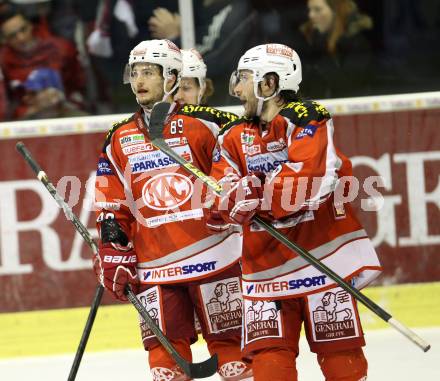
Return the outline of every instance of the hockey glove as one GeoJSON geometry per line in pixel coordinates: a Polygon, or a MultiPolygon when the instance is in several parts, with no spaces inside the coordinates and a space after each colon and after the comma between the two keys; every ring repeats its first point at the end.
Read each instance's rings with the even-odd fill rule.
{"type": "Polygon", "coordinates": [[[136,267],[137,261],[137,256],[131,245],[125,246],[115,243],[104,243],[100,242],[99,247],[98,255],[95,256],[93,266],[99,282],[110,292],[113,297],[122,301],[126,301],[125,289],[128,284],[135,294],[138,292],[139,284],[136,267]]]}
{"type": "Polygon", "coordinates": [[[255,214],[259,209],[261,205],[263,194],[263,185],[261,179],[255,175],[249,175],[242,178],[232,186],[230,190],[221,198],[219,208],[224,219],[233,223],[243,225],[250,221],[255,214]]]}

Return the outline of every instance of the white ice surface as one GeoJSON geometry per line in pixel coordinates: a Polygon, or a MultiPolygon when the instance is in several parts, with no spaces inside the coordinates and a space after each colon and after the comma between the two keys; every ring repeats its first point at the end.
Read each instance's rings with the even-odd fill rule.
{"type": "MultiPolygon", "coordinates": [[[[366,333],[367,346],[365,350],[369,365],[369,381],[412,381],[416,380],[431,381],[440,380],[440,327],[434,328],[414,329],[418,334],[432,345],[431,351],[424,353],[399,333],[393,329],[370,331],[366,333]]],[[[92,381],[151,380],[147,370],[147,355],[141,350],[125,350],[120,351],[93,353],[85,353],[75,381],[92,381]]],[[[70,369],[74,354],[44,357],[20,358],[0,361],[0,381],[22,381],[26,380],[41,381],[59,381],[66,380],[70,369]]],[[[322,381],[323,379],[315,359],[315,355],[309,352],[306,341],[301,337],[300,350],[301,352],[297,361],[300,381],[322,381]]],[[[194,361],[198,362],[207,359],[208,355],[203,345],[194,345],[194,361]]],[[[220,380],[215,375],[205,380],[220,380]]]]}

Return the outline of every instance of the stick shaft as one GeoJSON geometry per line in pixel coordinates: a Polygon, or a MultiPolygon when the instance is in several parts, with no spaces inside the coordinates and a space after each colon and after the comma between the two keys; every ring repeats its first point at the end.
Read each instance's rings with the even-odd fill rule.
{"type": "Polygon", "coordinates": [[[96,289],[96,290],[85,326],[75,355],[68,378],[68,381],[75,381],[77,373],[84,353],[94,322],[102,297],[104,289],[102,285],[99,284],[96,289]]]}
{"type": "MultiPolygon", "coordinates": [[[[68,220],[70,220],[77,230],[92,249],[95,254],[97,251],[97,247],[90,234],[78,218],[74,214],[72,210],[59,195],[55,187],[50,181],[45,173],[22,142],[18,142],[16,146],[18,151],[29,165],[42,183],[55,200],[59,206],[64,212],[68,220]]],[[[102,285],[98,285],[93,299],[87,320],[83,330],[82,334],[68,377],[68,381],[74,381],[76,377],[96,316],[102,297],[104,289],[102,285]]]]}

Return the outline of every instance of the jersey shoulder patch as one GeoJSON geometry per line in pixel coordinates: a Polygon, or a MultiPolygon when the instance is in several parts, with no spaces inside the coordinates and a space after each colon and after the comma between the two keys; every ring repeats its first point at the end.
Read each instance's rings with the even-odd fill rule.
{"type": "Polygon", "coordinates": [[[209,122],[215,123],[221,128],[230,122],[238,119],[238,116],[232,113],[207,106],[196,105],[186,104],[178,110],[177,115],[184,115],[205,120],[209,122]]]}
{"type": "Polygon", "coordinates": [[[298,126],[302,127],[308,125],[311,121],[315,121],[319,122],[323,120],[330,119],[331,115],[324,106],[314,101],[299,101],[295,102],[291,102],[285,105],[281,110],[279,114],[291,120],[291,122],[298,126]]]}

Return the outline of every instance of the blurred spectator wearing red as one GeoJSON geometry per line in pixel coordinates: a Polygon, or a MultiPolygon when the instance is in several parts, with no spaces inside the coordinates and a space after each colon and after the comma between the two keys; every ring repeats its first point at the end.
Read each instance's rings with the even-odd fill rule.
{"type": "Polygon", "coordinates": [[[85,86],[84,72],[80,64],[75,46],[67,40],[49,35],[44,38],[38,37],[34,32],[33,24],[19,11],[15,7],[11,7],[0,15],[0,31],[4,44],[0,52],[0,64],[5,78],[5,82],[11,95],[10,99],[14,109],[13,116],[19,118],[26,114],[28,106],[24,101],[24,93],[21,84],[26,81],[33,70],[43,68],[50,68],[60,73],[67,100],[83,107],[83,97],[85,86]]]}

